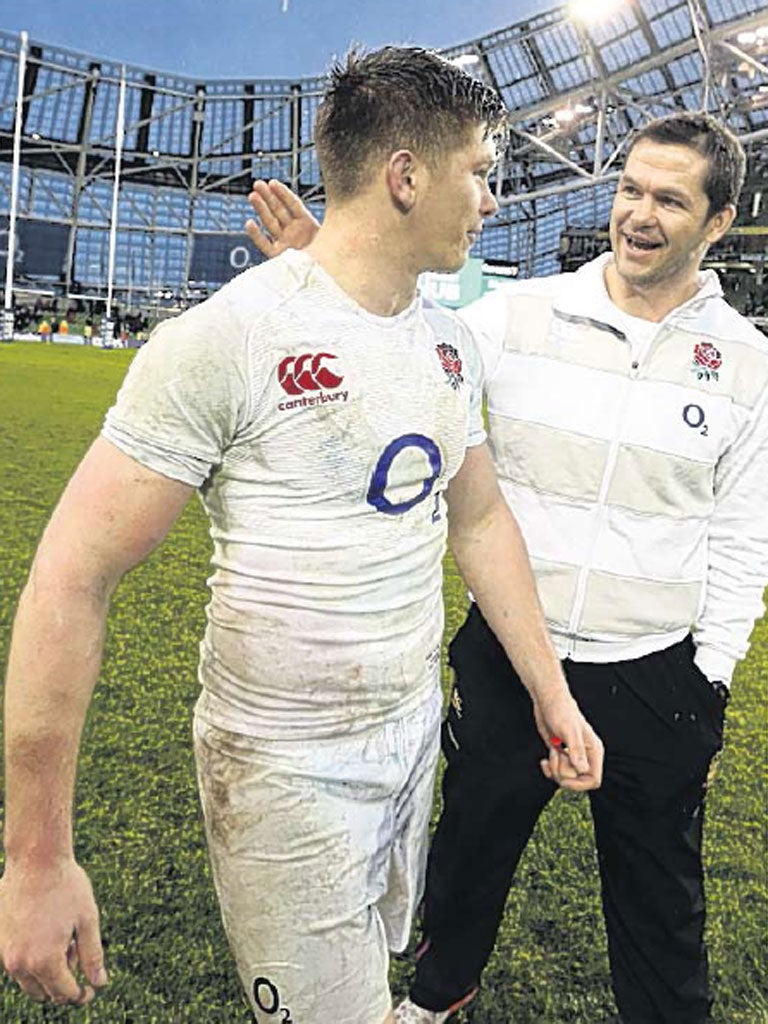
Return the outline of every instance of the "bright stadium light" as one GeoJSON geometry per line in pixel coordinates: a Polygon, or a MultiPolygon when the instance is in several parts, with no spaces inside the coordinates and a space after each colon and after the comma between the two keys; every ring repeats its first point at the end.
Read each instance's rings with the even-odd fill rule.
{"type": "Polygon", "coordinates": [[[744,31],[737,34],[737,42],[741,45],[751,45],[768,40],[768,25],[760,26],[754,30],[744,31]]]}
{"type": "Polygon", "coordinates": [[[480,58],[477,54],[471,53],[464,53],[450,60],[451,63],[463,69],[475,66],[480,62],[480,58]]]}
{"type": "Polygon", "coordinates": [[[570,0],[569,9],[572,19],[587,23],[594,23],[607,19],[621,6],[625,3],[625,0],[570,0]]]}
{"type": "Polygon", "coordinates": [[[594,106],[588,103],[575,102],[574,104],[555,110],[547,120],[549,127],[564,127],[572,124],[578,119],[582,119],[595,112],[594,106]]]}

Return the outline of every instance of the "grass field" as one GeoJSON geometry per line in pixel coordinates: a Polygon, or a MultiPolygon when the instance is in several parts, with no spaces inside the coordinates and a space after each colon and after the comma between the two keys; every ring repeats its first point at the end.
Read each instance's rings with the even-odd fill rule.
{"type": "MultiPolygon", "coordinates": [[[[191,710],[197,694],[196,653],[203,626],[209,541],[201,508],[193,501],[162,548],[120,585],[111,613],[106,661],[86,729],[77,794],[77,852],[92,878],[101,907],[112,984],[87,1010],[43,1009],[21,998],[8,981],[0,981],[0,1024],[72,1020],[118,1024],[219,1024],[249,1020],[223,937],[209,875],[194,781],[190,737],[191,710]]],[[[600,1024],[613,1016],[590,826],[585,800],[560,795],[553,803],[525,857],[510,899],[503,931],[471,1018],[477,1024],[600,1024]]],[[[707,845],[710,944],[717,1001],[714,1020],[720,1024],[768,1023],[768,888],[766,847],[768,623],[757,626],[750,656],[737,673],[726,741],[710,803],[707,845]]],[[[0,346],[0,429],[3,443],[0,515],[0,651],[5,659],[13,613],[39,534],[66,480],[97,430],[132,355],[126,352],[16,344],[0,346]]],[[[446,569],[447,634],[451,634],[462,618],[466,597],[449,565],[446,569]]],[[[410,967],[396,960],[391,974],[394,993],[402,994],[410,967]]]]}

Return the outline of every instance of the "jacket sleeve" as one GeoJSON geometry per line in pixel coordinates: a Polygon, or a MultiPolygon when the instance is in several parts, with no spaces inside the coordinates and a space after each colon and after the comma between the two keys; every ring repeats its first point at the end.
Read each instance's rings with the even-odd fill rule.
{"type": "Polygon", "coordinates": [[[694,632],[697,666],[711,681],[720,680],[729,684],[736,662],[745,656],[755,620],[764,612],[763,594],[768,580],[768,388],[765,388],[738,437],[719,461],[715,473],[715,507],[710,523],[708,542],[708,563],[704,606],[694,632]]]}

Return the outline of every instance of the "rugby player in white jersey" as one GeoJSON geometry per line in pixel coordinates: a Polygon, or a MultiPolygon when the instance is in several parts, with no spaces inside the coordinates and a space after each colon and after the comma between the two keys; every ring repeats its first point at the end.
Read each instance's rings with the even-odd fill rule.
{"type": "Polygon", "coordinates": [[[403,948],[421,888],[438,740],[442,557],[448,536],[457,564],[531,694],[540,731],[551,751],[541,770],[571,789],[599,786],[603,748],[570,695],[546,630],[520,533],[498,489],[483,437],[478,358],[460,321],[416,297],[417,276],[426,269],[458,270],[495,204],[487,184],[504,110],[495,94],[437,55],[415,48],[387,48],[366,56],[352,54],[332,72],[316,128],[316,144],[328,200],[326,221],[310,247],[243,273],[209,300],[159,328],[135,360],[99,437],[73,476],[44,534],[16,617],[6,692],[6,870],[0,886],[0,953],[5,969],[34,1000],[84,1004],[106,980],[97,909],[87,876],[74,857],[71,812],[79,736],[99,668],[109,599],[120,578],[158,545],[196,489],[211,520],[214,571],[200,666],[201,695],[195,715],[195,750],[213,873],[228,938],[256,1019],[309,1024],[379,1024],[392,1020],[386,950],[403,948]]]}

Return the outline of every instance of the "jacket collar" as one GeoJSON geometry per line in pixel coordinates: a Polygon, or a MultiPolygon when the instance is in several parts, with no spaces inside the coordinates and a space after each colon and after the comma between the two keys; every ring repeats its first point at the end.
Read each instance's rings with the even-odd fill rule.
{"type": "MultiPolygon", "coordinates": [[[[582,318],[607,325],[621,332],[623,328],[620,312],[610,298],[605,284],[604,271],[614,257],[610,251],[581,266],[575,273],[563,275],[563,287],[558,291],[553,304],[555,310],[567,316],[582,318]]],[[[723,294],[719,278],[714,270],[699,271],[699,289],[695,295],[669,313],[663,322],[674,322],[692,319],[698,316],[706,303],[715,298],[721,298],[723,294]]]]}

